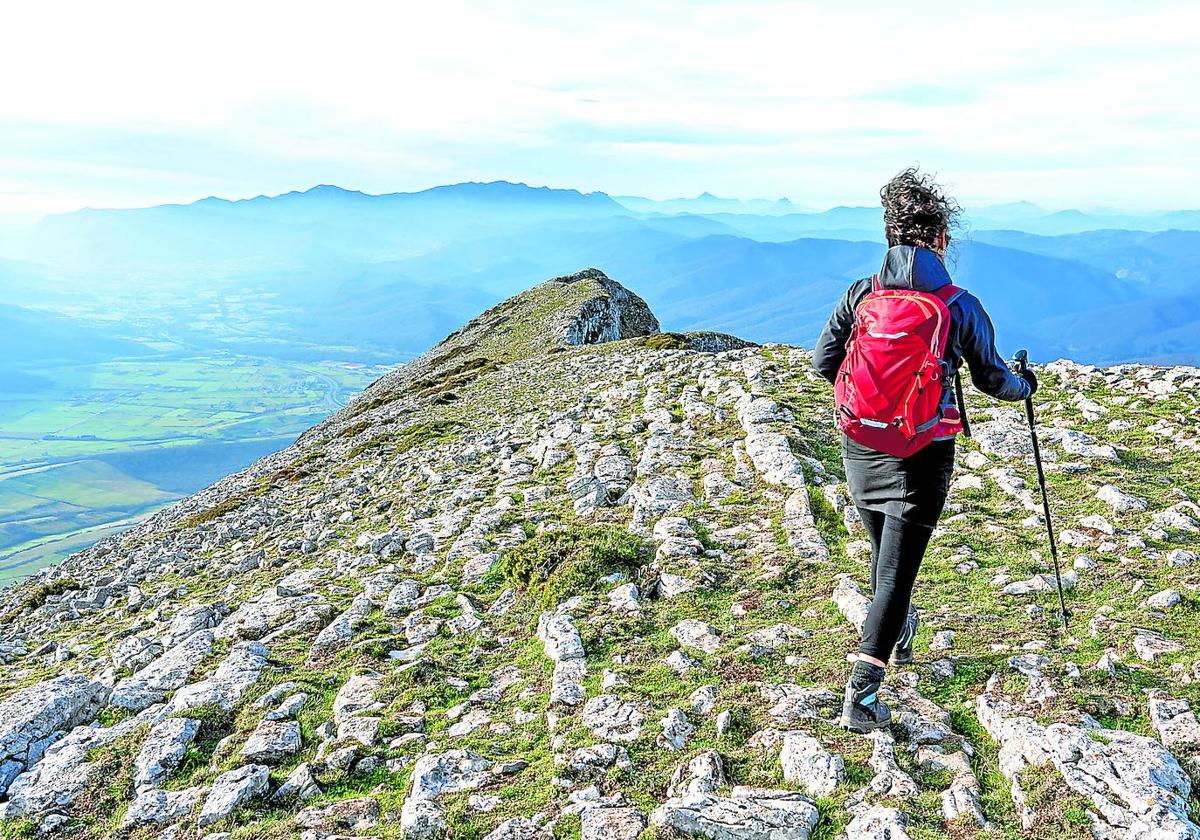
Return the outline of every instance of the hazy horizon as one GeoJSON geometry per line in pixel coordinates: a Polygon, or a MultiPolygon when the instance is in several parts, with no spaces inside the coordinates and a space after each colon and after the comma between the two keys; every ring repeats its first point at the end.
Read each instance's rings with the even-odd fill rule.
{"type": "MultiPolygon", "coordinates": [[[[623,193],[602,189],[582,189],[568,183],[535,183],[498,177],[486,180],[446,182],[423,185],[399,185],[394,188],[365,189],[346,184],[321,181],[273,193],[237,193],[193,195],[154,204],[89,204],[45,212],[0,210],[0,220],[18,218],[30,223],[51,216],[67,214],[84,210],[129,210],[165,206],[186,206],[210,199],[236,202],[304,193],[325,187],[331,187],[372,197],[423,192],[441,187],[477,184],[507,183],[530,188],[580,192],[580,194],[601,193],[619,202],[623,198],[636,198],[661,203],[700,201],[704,198],[750,204],[789,202],[795,213],[821,213],[838,208],[879,208],[878,196],[857,202],[849,199],[832,203],[819,203],[793,195],[767,195],[715,193],[702,187],[688,194],[623,193]]],[[[1029,205],[1047,213],[1075,210],[1087,213],[1143,216],[1200,209],[1200,197],[1192,205],[1131,207],[1085,203],[1050,204],[1019,198],[1009,200],[981,201],[963,205],[966,212],[1019,205],[1029,205]]]]}

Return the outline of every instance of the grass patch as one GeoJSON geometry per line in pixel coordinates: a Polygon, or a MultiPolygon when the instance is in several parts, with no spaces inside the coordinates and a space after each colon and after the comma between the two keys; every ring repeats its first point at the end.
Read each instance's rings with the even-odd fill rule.
{"type": "Polygon", "coordinates": [[[666,332],[648,336],[641,340],[641,345],[648,349],[657,351],[672,350],[686,350],[691,348],[690,341],[684,336],[678,333],[666,332]]]}
{"type": "Polygon", "coordinates": [[[598,579],[614,571],[630,572],[648,561],[652,557],[651,547],[646,541],[623,528],[607,525],[599,525],[545,531],[506,552],[501,560],[507,578],[528,587],[542,587],[542,605],[549,606],[575,594],[590,590],[598,579]]]}
{"type": "Polygon", "coordinates": [[[449,420],[425,421],[412,425],[398,433],[375,437],[351,448],[346,457],[351,460],[366,451],[384,444],[391,444],[390,453],[394,456],[399,456],[418,446],[448,442],[456,437],[461,426],[460,422],[449,420]]]}
{"type": "Polygon", "coordinates": [[[64,593],[79,588],[79,584],[72,578],[67,577],[58,579],[35,587],[22,598],[10,615],[5,617],[5,622],[28,609],[36,609],[44,605],[50,597],[64,593]]]}
{"type": "Polygon", "coordinates": [[[215,520],[241,507],[246,501],[245,497],[231,496],[211,507],[190,516],[181,521],[178,526],[181,529],[189,529],[215,520]]]}

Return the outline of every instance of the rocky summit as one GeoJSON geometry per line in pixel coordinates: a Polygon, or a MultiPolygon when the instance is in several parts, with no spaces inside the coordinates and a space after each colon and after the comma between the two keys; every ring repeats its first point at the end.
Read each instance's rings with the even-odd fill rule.
{"type": "Polygon", "coordinates": [[[924,615],[914,665],[891,669],[883,690],[896,722],[868,738],[835,727],[846,664],[868,605],[868,547],[843,485],[829,391],[800,347],[754,345],[723,334],[664,334],[645,302],[596,270],[547,281],[483,314],[412,363],[400,367],[288,448],[0,594],[0,836],[163,838],[524,838],[766,840],[999,837],[1198,838],[1200,642],[1196,589],[1200,584],[1200,369],[1131,365],[1102,369],[1061,361],[1043,366],[1037,404],[1071,625],[1062,630],[1028,433],[1020,408],[972,397],[973,438],[961,441],[950,502],[925,562],[915,598],[924,615]]]}

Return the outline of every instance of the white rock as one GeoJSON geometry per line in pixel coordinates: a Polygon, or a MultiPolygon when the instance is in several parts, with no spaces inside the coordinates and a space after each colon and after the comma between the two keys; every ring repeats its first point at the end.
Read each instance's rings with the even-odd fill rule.
{"type": "Polygon", "coordinates": [[[847,826],[845,836],[847,840],[908,840],[907,825],[907,817],[897,809],[877,805],[858,813],[847,826]]]}
{"type": "Polygon", "coordinates": [[[600,695],[588,700],[583,709],[582,717],[583,723],[591,729],[597,738],[605,741],[630,742],[637,740],[646,717],[637,704],[622,700],[614,695],[600,695]]]}
{"type": "Polygon", "coordinates": [[[269,771],[267,767],[262,765],[246,765],[219,775],[214,781],[211,789],[198,817],[198,826],[204,827],[227,817],[243,804],[265,793],[268,787],[269,771]]]}
{"type": "Polygon", "coordinates": [[[695,732],[695,728],[688,720],[685,714],[680,709],[670,709],[661,721],[662,733],[658,740],[659,745],[673,751],[680,751],[685,747],[688,739],[695,732]]]}
{"type": "Polygon", "coordinates": [[[728,797],[707,793],[696,793],[670,798],[651,813],[650,825],[673,829],[686,837],[702,837],[708,840],[806,840],[818,821],[819,815],[813,802],[802,794],[790,791],[735,787],[728,797]]]}
{"type": "Polygon", "coordinates": [[[214,636],[211,630],[203,629],[197,631],[172,647],[166,649],[164,653],[137,673],[118,682],[114,688],[109,702],[115,706],[138,711],[163,700],[170,692],[183,687],[197,666],[211,651],[214,636]]]}
{"type": "Polygon", "coordinates": [[[1112,484],[1106,484],[1099,489],[1096,494],[1097,499],[1110,505],[1116,513],[1144,511],[1148,508],[1148,503],[1145,499],[1129,494],[1112,484]]]}
{"type": "Polygon", "coordinates": [[[129,806],[122,822],[122,827],[126,829],[149,825],[162,826],[177,822],[190,814],[196,806],[203,800],[208,789],[204,787],[194,787],[174,792],[151,788],[145,788],[139,791],[129,806]]]}
{"type": "Polygon", "coordinates": [[[647,822],[645,814],[635,807],[600,807],[585,809],[581,815],[581,827],[580,840],[636,840],[646,828],[647,822]]]}
{"type": "Polygon", "coordinates": [[[719,631],[711,625],[695,619],[684,619],[671,628],[670,633],[682,646],[697,649],[707,653],[715,652],[720,646],[721,640],[719,631]]]}
{"type": "Polygon", "coordinates": [[[666,572],[659,574],[658,592],[661,597],[669,600],[696,589],[697,585],[695,581],[689,578],[666,572]]]}
{"type": "Polygon", "coordinates": [[[1134,650],[1143,661],[1151,662],[1160,656],[1175,653],[1183,649],[1183,645],[1176,641],[1168,639],[1160,633],[1142,628],[1136,628],[1133,643],[1134,650]]]}
{"type": "Polygon", "coordinates": [[[0,796],[6,791],[12,781],[25,766],[40,760],[47,746],[55,737],[79,724],[93,720],[109,697],[109,689],[101,683],[92,681],[82,676],[69,675],[58,677],[18,690],[0,702],[0,796]]]}
{"type": "Polygon", "coordinates": [[[540,617],[537,634],[538,638],[543,642],[545,654],[551,660],[557,662],[563,660],[584,658],[585,652],[584,647],[578,631],[575,627],[570,616],[546,612],[540,617]]]}
{"type": "Polygon", "coordinates": [[[167,708],[174,714],[205,705],[216,705],[226,710],[232,710],[237,703],[258,681],[267,661],[267,651],[263,644],[257,641],[236,643],[210,678],[186,685],[173,694],[167,708]]]}
{"type": "Polygon", "coordinates": [[[1068,788],[1092,802],[1099,817],[1102,836],[1159,838],[1194,838],[1200,835],[1200,828],[1190,821],[1188,800],[1192,782],[1172,755],[1154,739],[1119,730],[1082,728],[1058,722],[1045,727],[1021,713],[1005,700],[986,692],[978,697],[975,709],[980,722],[1000,746],[999,758],[1001,773],[1014,780],[1025,766],[1053,765],[1068,788]]]}
{"type": "Polygon", "coordinates": [[[486,784],[494,777],[491,772],[492,762],[466,750],[453,750],[440,754],[426,754],[419,758],[413,767],[408,792],[401,809],[400,828],[406,840],[430,840],[442,836],[447,827],[445,814],[435,800],[440,796],[474,790],[486,784]]]}
{"type": "Polygon", "coordinates": [[[845,777],[845,767],[843,758],[824,749],[819,741],[806,733],[798,731],[784,732],[780,760],[785,780],[792,784],[797,784],[810,796],[819,797],[831,794],[845,777]]]}
{"type": "Polygon", "coordinates": [[[295,720],[272,721],[261,721],[248,739],[241,752],[242,757],[249,763],[271,765],[277,764],[298,753],[302,747],[300,724],[295,720]]]}
{"type": "Polygon", "coordinates": [[[283,800],[294,797],[302,801],[307,801],[321,794],[321,790],[314,777],[309,764],[305,762],[297,766],[283,783],[272,795],[272,800],[283,800]]]}
{"type": "Polygon", "coordinates": [[[711,713],[715,706],[717,691],[716,686],[712,685],[707,685],[697,689],[689,696],[689,707],[691,711],[697,714],[704,715],[711,713]]]}
{"type": "Polygon", "coordinates": [[[1146,602],[1149,607],[1156,609],[1169,609],[1176,606],[1182,601],[1182,597],[1179,592],[1173,589],[1168,589],[1159,592],[1149,597],[1146,602]]]}
{"type": "Polygon", "coordinates": [[[1160,691],[1151,692],[1149,704],[1149,714],[1152,725],[1164,745],[1171,748],[1180,747],[1191,748],[1200,747],[1200,724],[1188,700],[1169,698],[1160,691]]]}
{"type": "Polygon", "coordinates": [[[168,775],[181,761],[189,744],[193,742],[200,729],[200,721],[186,718],[167,718],[153,727],[147,735],[133,763],[135,788],[158,787],[165,781],[168,775]]]}
{"type": "Polygon", "coordinates": [[[673,670],[682,675],[698,667],[700,663],[696,660],[689,656],[681,650],[677,650],[663,659],[664,663],[673,670]]]}
{"type": "Polygon", "coordinates": [[[640,610],[639,599],[639,589],[635,583],[626,583],[611,590],[608,595],[608,601],[614,609],[632,612],[640,610]]]}

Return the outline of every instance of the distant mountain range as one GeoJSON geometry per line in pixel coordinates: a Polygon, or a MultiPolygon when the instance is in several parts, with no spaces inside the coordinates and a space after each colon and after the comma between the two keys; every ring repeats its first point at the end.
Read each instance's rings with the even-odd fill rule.
{"type": "MultiPolygon", "coordinates": [[[[211,314],[174,318],[166,332],[202,342],[210,324],[236,300],[250,326],[220,340],[240,351],[299,357],[324,356],[332,346],[375,361],[407,359],[474,312],[566,266],[598,266],[640,290],[672,328],[724,327],[760,341],[810,342],[847,282],[874,271],[883,251],[879,207],[843,207],[805,213],[789,201],[743,201],[710,195],[662,201],[502,182],[450,184],[418,192],[372,195],[332,186],[234,201],[210,197],[190,204],[126,210],[86,210],[45,218],[11,255],[25,261],[0,264],[19,292],[10,302],[66,311],[61,294],[145,288],[175,296],[188,311],[207,299],[211,314]],[[17,276],[33,271],[53,281],[17,283],[17,276]]],[[[1142,214],[1045,210],[1027,201],[972,210],[952,260],[957,280],[983,297],[1005,341],[1028,345],[1036,358],[1068,355],[1087,361],[1200,359],[1196,322],[1179,303],[1200,288],[1200,210],[1142,214]]]]}

